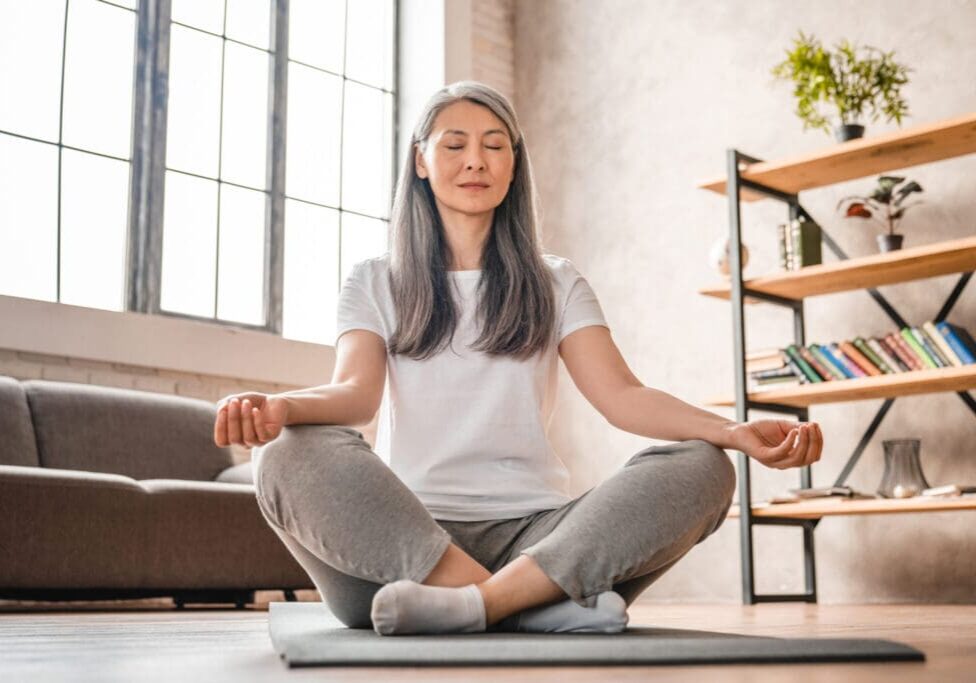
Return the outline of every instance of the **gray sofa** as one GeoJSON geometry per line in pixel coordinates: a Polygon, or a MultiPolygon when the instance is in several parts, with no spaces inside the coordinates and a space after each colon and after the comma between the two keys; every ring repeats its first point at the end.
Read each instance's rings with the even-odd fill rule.
{"type": "Polygon", "coordinates": [[[257,505],[249,462],[234,466],[231,449],[217,447],[212,439],[216,405],[204,400],[132,390],[43,380],[20,380],[0,375],[0,599],[79,600],[172,596],[178,608],[189,602],[231,602],[240,607],[253,600],[255,590],[281,590],[292,601],[296,589],[314,588],[312,581],[267,524],[257,505]]]}

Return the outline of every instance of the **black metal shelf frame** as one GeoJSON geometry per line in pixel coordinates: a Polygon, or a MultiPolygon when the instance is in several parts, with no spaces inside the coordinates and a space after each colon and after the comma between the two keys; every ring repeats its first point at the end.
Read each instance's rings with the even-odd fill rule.
{"type": "MultiPolygon", "coordinates": [[[[742,595],[743,604],[766,602],[817,602],[814,531],[821,519],[802,519],[786,517],[753,517],[751,506],[750,461],[745,454],[737,451],[742,595]],[[755,593],[752,528],[756,524],[803,527],[805,593],[759,594],[755,593]]],[[[799,217],[814,221],[799,202],[798,195],[780,191],[741,177],[740,162],[750,164],[762,161],[730,147],[727,151],[727,178],[726,192],[729,203],[729,262],[732,310],[736,416],[738,422],[747,422],[749,410],[792,414],[801,422],[809,421],[808,408],[749,400],[747,393],[745,358],[744,297],[748,296],[792,309],[794,322],[794,344],[805,347],[805,333],[803,299],[791,299],[749,289],[743,285],[740,251],[741,245],[741,189],[747,189],[786,203],[791,221],[799,217]]],[[[895,399],[886,398],[858,443],[833,485],[842,486],[887,413],[895,399]]],[[[934,319],[937,322],[945,320],[973,273],[963,273],[934,319]]],[[[874,288],[867,288],[868,292],[900,329],[908,325],[894,307],[874,288]]],[[[821,225],[821,240],[841,261],[849,258],[821,225]]],[[[812,487],[812,466],[800,467],[800,488],[812,487]]],[[[956,392],[975,415],[976,402],[966,390],[956,392]]]]}

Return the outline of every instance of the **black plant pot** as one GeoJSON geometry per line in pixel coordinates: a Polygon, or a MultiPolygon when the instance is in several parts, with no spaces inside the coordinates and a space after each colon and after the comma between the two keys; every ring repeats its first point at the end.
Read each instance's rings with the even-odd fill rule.
{"type": "Polygon", "coordinates": [[[877,241],[881,252],[887,252],[901,249],[904,235],[900,234],[884,234],[877,236],[877,241]]]}
{"type": "Polygon", "coordinates": [[[835,128],[835,136],[838,141],[842,142],[863,137],[864,131],[864,126],[859,124],[844,124],[835,128]]]}

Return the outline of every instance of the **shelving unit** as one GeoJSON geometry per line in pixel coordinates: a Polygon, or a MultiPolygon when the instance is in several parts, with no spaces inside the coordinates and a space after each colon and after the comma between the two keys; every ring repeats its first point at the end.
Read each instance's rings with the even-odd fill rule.
{"type": "MultiPolygon", "coordinates": [[[[728,300],[732,303],[735,395],[710,398],[708,405],[735,406],[737,421],[747,421],[749,410],[790,414],[807,422],[809,405],[880,398],[885,399],[833,485],[842,486],[897,396],[955,391],[976,416],[976,401],[967,393],[976,386],[976,365],[932,369],[747,392],[745,364],[744,304],[771,303],[793,310],[795,345],[806,346],[803,303],[807,297],[865,288],[900,330],[908,324],[875,287],[961,272],[959,280],[933,320],[944,321],[976,268],[976,236],[858,258],[850,259],[821,226],[822,241],[840,261],[743,280],[740,258],[741,232],[740,202],[773,198],[788,205],[790,220],[800,217],[813,220],[799,202],[800,191],[976,152],[976,112],[937,122],[834,145],[812,153],[767,163],[732,148],[726,154],[727,176],[701,183],[700,187],[729,196],[729,282],[699,290],[700,294],[728,300]]],[[[728,516],[739,518],[743,603],[796,601],[817,602],[813,532],[822,517],[837,515],[899,513],[976,509],[976,496],[917,499],[820,499],[795,503],[757,504],[751,503],[749,457],[738,451],[738,489],[740,505],[733,506],[728,516]],[[800,526],[803,531],[806,592],[793,594],[755,594],[752,527],[758,524],[800,526]]],[[[812,487],[812,467],[800,467],[800,487],[812,487]]]]}

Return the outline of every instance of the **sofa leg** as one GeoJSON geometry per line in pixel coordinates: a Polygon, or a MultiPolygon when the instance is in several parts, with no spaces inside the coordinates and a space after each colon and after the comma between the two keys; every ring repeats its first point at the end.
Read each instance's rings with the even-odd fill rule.
{"type": "Polygon", "coordinates": [[[286,601],[291,602],[297,601],[297,599],[294,590],[290,589],[285,589],[283,592],[286,601]]]}
{"type": "Polygon", "coordinates": [[[233,603],[237,609],[243,609],[249,603],[254,602],[254,591],[246,590],[188,590],[173,594],[172,598],[177,609],[183,609],[187,603],[233,603]]]}

